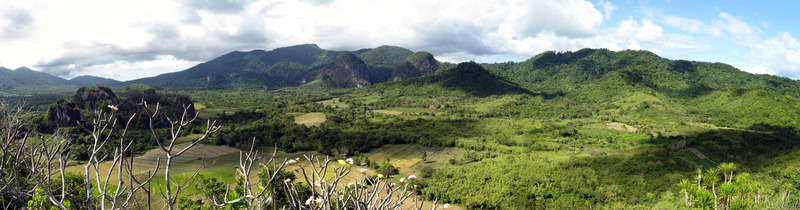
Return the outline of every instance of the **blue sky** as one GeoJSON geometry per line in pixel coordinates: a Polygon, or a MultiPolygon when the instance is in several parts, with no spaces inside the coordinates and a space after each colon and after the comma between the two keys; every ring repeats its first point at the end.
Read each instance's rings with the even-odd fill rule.
{"type": "Polygon", "coordinates": [[[439,59],[452,62],[468,61],[487,62],[522,61],[545,51],[572,51],[584,48],[606,48],[612,50],[649,50],[665,58],[727,63],[748,72],[776,75],[800,79],[800,30],[794,22],[800,18],[800,2],[791,1],[571,0],[522,0],[500,1],[470,0],[437,1],[417,0],[152,0],[126,1],[87,0],[12,0],[0,2],[0,66],[12,69],[23,66],[67,78],[83,75],[95,75],[124,81],[182,70],[235,50],[271,49],[299,44],[314,43],[325,49],[338,50],[353,50],[389,45],[401,46],[415,51],[428,50],[439,59]]]}
{"type": "MultiPolygon", "coordinates": [[[[619,1],[615,4],[618,8],[610,19],[609,23],[620,22],[627,18],[642,19],[649,19],[654,21],[662,27],[666,33],[673,33],[688,36],[695,40],[701,40],[710,45],[711,49],[697,51],[687,50],[670,50],[663,47],[659,55],[673,59],[680,59],[727,63],[744,70],[756,73],[766,73],[799,79],[800,75],[799,62],[789,60],[793,57],[798,58],[800,50],[796,44],[796,36],[800,33],[800,29],[795,22],[800,16],[797,10],[800,6],[800,1],[779,1],[769,0],[767,1],[619,1]],[[725,22],[731,20],[740,21],[751,28],[755,36],[751,43],[736,39],[737,33],[741,36],[747,36],[747,30],[735,31],[724,31],[719,35],[713,35],[706,33],[688,30],[689,25],[675,25],[667,22],[668,17],[675,17],[702,22],[707,30],[720,26],[714,26],[715,22],[725,22]],[[777,55],[760,58],[753,55],[772,48],[759,49],[753,46],[763,46],[771,41],[776,41],[778,45],[782,45],[787,49],[773,49],[782,53],[777,55]],[[791,38],[781,39],[784,34],[791,36],[791,38]]],[[[658,44],[651,46],[658,49],[658,44]]]]}

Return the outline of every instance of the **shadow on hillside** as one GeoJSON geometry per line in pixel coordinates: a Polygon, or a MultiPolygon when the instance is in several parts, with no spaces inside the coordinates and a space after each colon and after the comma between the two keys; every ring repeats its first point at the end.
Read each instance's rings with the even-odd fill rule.
{"type": "Polygon", "coordinates": [[[578,184],[579,188],[587,188],[581,191],[584,199],[602,203],[625,202],[631,204],[648,203],[655,197],[649,197],[665,191],[678,192],[677,185],[681,179],[693,179],[697,169],[715,168],[719,163],[732,162],[740,166],[735,173],[748,172],[757,172],[772,158],[785,154],[800,143],[798,133],[792,128],[764,125],[753,125],[750,130],[725,129],[684,136],[659,137],[643,142],[644,146],[605,153],[595,153],[588,157],[576,157],[561,165],[562,171],[556,173],[560,176],[575,176],[578,172],[585,183],[589,181],[595,184],[578,184]],[[621,196],[617,193],[629,193],[621,196]]]}
{"type": "Polygon", "coordinates": [[[691,179],[698,168],[705,169],[715,167],[719,164],[729,162],[736,163],[739,167],[737,172],[757,172],[771,159],[789,152],[795,146],[800,145],[800,135],[792,128],[760,124],[753,126],[749,129],[724,129],[683,136],[657,137],[641,143],[649,145],[609,154],[596,154],[590,157],[574,158],[564,165],[564,169],[579,168],[589,168],[597,174],[599,185],[604,186],[616,185],[634,192],[641,192],[630,196],[627,201],[635,203],[642,201],[646,193],[676,190],[676,184],[682,179],[691,179]]]}
{"type": "Polygon", "coordinates": [[[374,148],[389,144],[395,144],[416,143],[428,146],[438,145],[445,146],[454,146],[456,139],[460,138],[477,136],[483,134],[478,128],[478,121],[473,119],[428,119],[418,118],[414,120],[365,121],[360,125],[351,127],[356,129],[328,128],[324,126],[312,127],[309,132],[304,141],[316,142],[317,148],[305,148],[308,149],[316,149],[322,153],[330,154],[332,148],[348,148],[352,151],[367,152],[374,148]]]}

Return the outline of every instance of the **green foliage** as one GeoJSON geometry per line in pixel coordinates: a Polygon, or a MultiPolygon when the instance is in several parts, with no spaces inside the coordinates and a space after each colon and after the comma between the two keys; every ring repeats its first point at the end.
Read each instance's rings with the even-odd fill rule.
{"type": "Polygon", "coordinates": [[[368,50],[362,53],[355,52],[357,56],[366,63],[372,77],[372,82],[375,83],[387,81],[389,80],[393,69],[402,63],[409,56],[413,54],[410,50],[394,46],[381,46],[374,49],[368,50]]]}
{"type": "Polygon", "coordinates": [[[375,169],[377,174],[382,174],[389,177],[398,174],[399,170],[394,166],[390,163],[389,159],[387,157],[387,159],[380,162],[375,169]]]}
{"type": "Polygon", "coordinates": [[[758,182],[751,180],[751,175],[747,173],[734,174],[734,171],[737,166],[732,163],[724,163],[715,168],[707,169],[704,174],[702,169],[698,169],[698,174],[695,178],[696,184],[691,184],[688,179],[682,180],[678,185],[685,196],[684,201],[685,207],[690,207],[704,209],[743,209],[766,208],[773,208],[777,207],[784,208],[797,208],[797,202],[787,202],[786,197],[793,188],[788,185],[784,185],[781,189],[781,194],[774,197],[758,182]]]}

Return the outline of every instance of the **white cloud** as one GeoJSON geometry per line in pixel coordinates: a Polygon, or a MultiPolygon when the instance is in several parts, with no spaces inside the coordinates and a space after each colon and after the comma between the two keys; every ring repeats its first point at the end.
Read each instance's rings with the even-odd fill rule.
{"type": "Polygon", "coordinates": [[[197,65],[199,62],[178,59],[173,56],[167,55],[157,56],[156,60],[151,60],[132,62],[120,60],[108,63],[83,67],[78,67],[73,64],[69,66],[74,69],[78,69],[81,71],[73,71],[64,78],[71,78],[84,75],[91,75],[109,78],[113,78],[121,81],[125,81],[139,78],[156,76],[165,72],[172,71],[188,66],[197,65]]]}
{"type": "Polygon", "coordinates": [[[603,8],[603,13],[606,20],[610,19],[612,16],[613,12],[617,10],[618,8],[610,2],[608,1],[600,0],[597,4],[603,8]]]}
{"type": "Polygon", "coordinates": [[[758,65],[760,66],[741,67],[739,68],[743,71],[755,74],[770,74],[770,70],[767,67],[758,65]]]}
{"type": "Polygon", "coordinates": [[[735,16],[722,12],[713,21],[661,15],[657,10],[645,9],[645,17],[630,17],[615,23],[606,23],[619,7],[606,0],[595,0],[593,4],[587,0],[535,1],[514,0],[498,2],[475,0],[449,1],[445,2],[418,0],[399,1],[387,0],[314,0],[303,1],[283,0],[145,0],[133,2],[111,2],[103,0],[74,0],[70,1],[15,1],[0,6],[0,66],[15,68],[24,65],[63,77],[71,77],[89,73],[123,80],[184,69],[234,50],[270,49],[298,44],[315,43],[325,49],[350,50],[388,45],[396,45],[415,50],[426,50],[445,60],[491,62],[514,58],[521,60],[547,50],[577,50],[582,48],[643,49],[670,54],[692,51],[713,51],[710,40],[729,39],[736,44],[748,47],[742,55],[769,69],[795,69],[798,65],[796,40],[788,34],[767,39],[761,38],[764,33],[735,16]]]}
{"type": "MultiPolygon", "coordinates": [[[[304,43],[316,43],[324,48],[347,50],[377,46],[387,44],[407,47],[413,50],[426,50],[438,55],[453,57],[495,57],[494,54],[524,54],[528,57],[546,50],[567,50],[576,48],[577,43],[584,43],[596,37],[604,20],[602,14],[591,3],[579,0],[557,1],[520,1],[492,2],[472,0],[468,1],[436,2],[418,0],[406,1],[337,1],[321,4],[293,1],[282,2],[267,6],[265,12],[267,33],[272,39],[283,41],[269,44],[271,48],[304,43]]],[[[602,44],[592,44],[592,46],[605,46],[602,44]]]]}
{"type": "Polygon", "coordinates": [[[764,33],[758,29],[750,26],[750,25],[738,18],[730,15],[726,13],[719,13],[719,19],[714,21],[714,27],[727,33],[734,41],[739,43],[748,45],[753,44],[758,42],[760,38],[759,36],[764,33]]]}
{"type": "Polygon", "coordinates": [[[750,49],[746,56],[749,60],[777,71],[777,74],[785,76],[790,76],[796,78],[800,77],[800,42],[799,42],[787,32],[778,33],[778,36],[763,40],[748,46],[750,49]]]}
{"type": "Polygon", "coordinates": [[[746,53],[739,53],[735,51],[729,52],[732,55],[738,56],[741,60],[749,61],[750,64],[740,64],[739,68],[748,72],[762,74],[772,74],[796,78],[800,78],[800,43],[787,32],[779,32],[776,36],[768,38],[764,37],[765,33],[758,28],[751,25],[740,18],[724,12],[719,13],[716,19],[703,21],[699,20],[679,17],[662,15],[656,11],[648,10],[648,16],[656,19],[670,26],[692,34],[701,38],[691,37],[684,37],[685,41],[676,43],[691,43],[691,40],[717,40],[724,39],[731,43],[729,46],[735,49],[742,47],[746,50],[746,53]],[[707,36],[705,39],[701,36],[707,36]]]}

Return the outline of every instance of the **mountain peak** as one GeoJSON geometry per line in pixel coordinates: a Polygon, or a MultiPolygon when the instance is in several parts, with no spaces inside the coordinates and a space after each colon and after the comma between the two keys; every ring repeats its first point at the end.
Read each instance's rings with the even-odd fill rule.
{"type": "Polygon", "coordinates": [[[362,87],[371,85],[371,76],[366,64],[351,52],[344,52],[336,58],[333,62],[326,65],[321,69],[319,71],[319,76],[326,82],[330,82],[333,86],[342,87],[362,87]]]}
{"type": "Polygon", "coordinates": [[[20,67],[16,69],[14,70],[16,71],[35,71],[27,67],[22,66],[24,67],[20,67]]]}
{"type": "Polygon", "coordinates": [[[67,80],[72,84],[78,86],[122,86],[123,84],[122,82],[115,80],[96,76],[88,75],[83,75],[67,80]]]}
{"type": "Polygon", "coordinates": [[[431,53],[424,51],[419,51],[409,56],[405,59],[404,63],[396,67],[392,72],[392,77],[396,80],[400,80],[405,79],[412,78],[425,75],[433,74],[442,70],[446,69],[445,66],[436,60],[431,53]]]}
{"type": "Polygon", "coordinates": [[[347,51],[336,57],[338,61],[340,59],[347,62],[359,62],[359,60],[362,64],[364,62],[356,56],[351,52],[347,51]]]}

